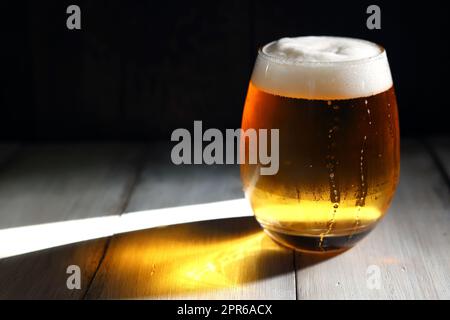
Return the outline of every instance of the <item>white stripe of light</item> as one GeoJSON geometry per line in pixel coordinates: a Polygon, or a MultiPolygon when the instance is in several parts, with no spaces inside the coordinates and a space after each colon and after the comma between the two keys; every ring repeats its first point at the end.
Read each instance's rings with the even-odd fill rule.
{"type": "Polygon", "coordinates": [[[110,236],[121,233],[177,224],[228,218],[251,216],[252,212],[247,200],[243,199],[232,200],[200,204],[141,211],[125,213],[121,215],[90,218],[25,226],[0,230],[0,259],[13,256],[45,249],[78,242],[110,236]]]}

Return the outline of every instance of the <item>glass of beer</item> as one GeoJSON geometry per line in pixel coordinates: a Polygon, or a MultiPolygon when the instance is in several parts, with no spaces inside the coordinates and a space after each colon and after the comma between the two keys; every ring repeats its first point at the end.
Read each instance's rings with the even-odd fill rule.
{"type": "MultiPolygon", "coordinates": [[[[249,86],[242,119],[242,129],[279,129],[279,171],[273,175],[261,175],[262,162],[252,164],[245,160],[241,167],[241,176],[246,197],[250,202],[256,218],[267,234],[283,245],[302,251],[312,252],[341,251],[349,248],[370,232],[386,213],[394,194],[399,179],[399,130],[397,106],[391,74],[385,49],[377,44],[359,39],[336,37],[298,37],[281,39],[266,45],[259,50],[249,86]]],[[[248,142],[245,137],[241,139],[241,150],[248,150],[248,142]]]]}

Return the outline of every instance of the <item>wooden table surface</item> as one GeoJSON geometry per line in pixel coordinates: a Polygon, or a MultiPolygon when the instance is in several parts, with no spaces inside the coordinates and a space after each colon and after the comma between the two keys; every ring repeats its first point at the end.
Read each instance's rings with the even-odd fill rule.
{"type": "MultiPolygon", "coordinates": [[[[128,232],[0,258],[0,298],[53,299],[108,299],[127,298],[162,299],[166,298],[263,299],[450,299],[450,138],[440,137],[422,140],[402,139],[400,184],[388,214],[371,234],[349,251],[333,257],[305,255],[277,245],[265,235],[252,216],[188,223],[128,232]],[[69,290],[66,285],[68,265],[78,265],[81,271],[81,289],[69,290]],[[368,285],[375,267],[379,272],[379,288],[368,285]]],[[[134,212],[243,198],[238,166],[173,166],[169,160],[171,150],[161,145],[127,144],[90,144],[0,145],[0,253],[13,249],[16,243],[7,231],[22,227],[99,217],[125,217],[134,212]]],[[[232,215],[248,215],[248,207],[230,209],[232,215]]],[[[99,221],[98,228],[104,227],[99,221]]]]}

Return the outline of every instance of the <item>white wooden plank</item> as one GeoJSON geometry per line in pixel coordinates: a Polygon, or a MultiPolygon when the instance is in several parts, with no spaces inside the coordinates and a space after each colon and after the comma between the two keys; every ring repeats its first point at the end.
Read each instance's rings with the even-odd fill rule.
{"type": "MultiPolygon", "coordinates": [[[[70,224],[72,220],[120,214],[124,209],[136,176],[139,147],[108,144],[97,145],[77,144],[73,145],[43,145],[26,147],[14,161],[9,161],[0,173],[0,232],[24,226],[37,226],[58,221],[70,224]]],[[[83,297],[105,251],[106,239],[99,239],[20,255],[8,258],[0,259],[0,298],[24,298],[37,299],[60,298],[69,299],[83,297]],[[81,268],[82,286],[80,290],[69,290],[66,285],[66,270],[69,265],[77,265],[81,268]]],[[[0,246],[15,246],[14,240],[0,246]]],[[[52,238],[55,234],[44,234],[43,237],[52,238]]]]}
{"type": "Polygon", "coordinates": [[[440,162],[446,171],[446,175],[450,176],[450,137],[448,136],[440,136],[442,137],[437,137],[429,139],[428,142],[431,146],[433,150],[436,154],[439,159],[440,162]]]}
{"type": "Polygon", "coordinates": [[[127,196],[136,166],[137,149],[118,145],[73,144],[75,145],[42,145],[29,147],[21,152],[21,156],[0,172],[0,229],[45,223],[120,214],[122,209],[121,205],[127,196]]]}
{"type": "Polygon", "coordinates": [[[102,257],[105,249],[106,239],[96,239],[98,240],[87,241],[30,253],[3,259],[0,259],[0,299],[81,299],[84,295],[102,257]],[[71,264],[80,267],[81,275],[80,289],[69,290],[66,284],[67,279],[71,275],[66,273],[67,269],[71,264]]]}

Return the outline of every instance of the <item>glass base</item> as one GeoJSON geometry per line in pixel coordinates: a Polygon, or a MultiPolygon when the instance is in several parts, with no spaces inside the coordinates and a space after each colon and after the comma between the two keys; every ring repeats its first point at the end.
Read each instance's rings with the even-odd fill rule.
{"type": "Polygon", "coordinates": [[[354,246],[359,241],[367,235],[373,229],[370,228],[350,235],[334,236],[333,235],[321,237],[319,236],[309,236],[288,234],[272,230],[264,229],[265,232],[274,240],[284,246],[303,252],[311,253],[332,252],[339,253],[347,250],[354,246]]]}

